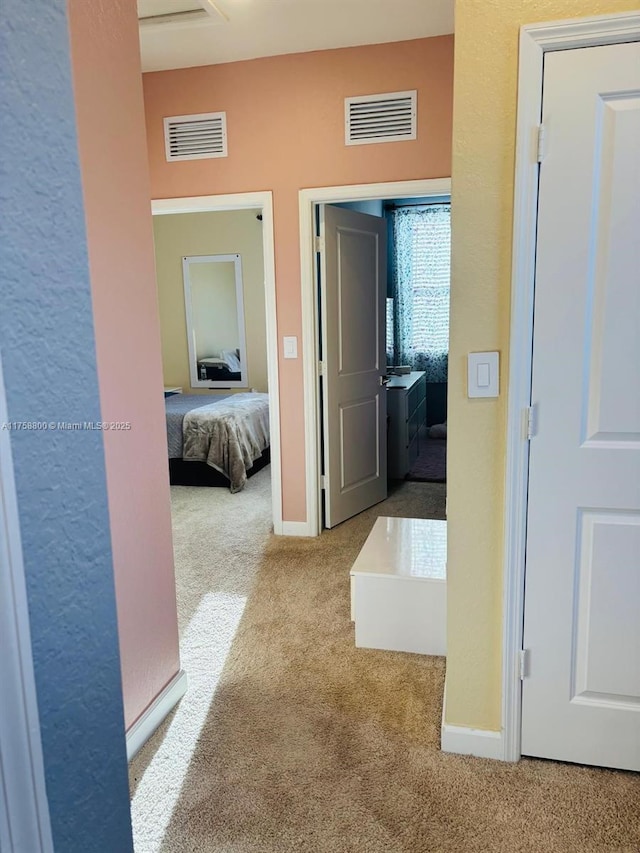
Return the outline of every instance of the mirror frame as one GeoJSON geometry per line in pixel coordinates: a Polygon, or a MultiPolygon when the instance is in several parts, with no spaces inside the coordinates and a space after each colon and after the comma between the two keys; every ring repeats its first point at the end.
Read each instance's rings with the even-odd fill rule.
{"type": "Polygon", "coordinates": [[[217,255],[193,256],[182,256],[187,340],[188,347],[190,379],[192,388],[248,388],[248,371],[247,360],[241,258],[240,254],[221,254],[217,255]],[[191,282],[189,272],[190,265],[198,263],[233,262],[235,271],[236,302],[238,322],[241,371],[241,379],[219,381],[199,379],[197,367],[195,332],[193,320],[193,307],[191,295],[191,282]]]}

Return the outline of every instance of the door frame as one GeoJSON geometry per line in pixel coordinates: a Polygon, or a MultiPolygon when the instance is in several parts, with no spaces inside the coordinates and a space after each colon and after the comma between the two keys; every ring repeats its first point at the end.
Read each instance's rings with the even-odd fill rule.
{"type": "Polygon", "coordinates": [[[151,216],[188,213],[219,212],[252,209],[262,209],[263,254],[265,293],[267,367],[269,403],[271,470],[272,516],[274,533],[278,535],[285,533],[282,516],[282,491],[278,356],[273,211],[272,191],[258,191],[204,196],[157,199],[151,201],[151,216]]]}
{"type": "Polygon", "coordinates": [[[316,204],[376,200],[385,200],[451,195],[451,177],[429,179],[311,188],[299,190],[299,219],[301,275],[302,331],[305,444],[306,517],[304,536],[318,536],[322,529],[321,436],[322,426],[320,416],[319,387],[319,329],[316,292],[315,229],[314,213],[316,204]]]}
{"type": "MultiPolygon", "coordinates": [[[[17,498],[9,430],[3,429],[0,434],[0,636],[2,651],[0,658],[0,677],[3,688],[3,698],[0,704],[0,746],[2,753],[0,769],[0,839],[13,849],[13,844],[35,853],[54,853],[46,784],[32,652],[30,624],[17,498]],[[1,784],[4,775],[6,784],[1,784]]],[[[9,422],[2,369],[0,361],[0,424],[9,422]]]]}
{"type": "Polygon", "coordinates": [[[538,130],[542,113],[543,60],[546,52],[640,41],[640,13],[624,13],[523,26],[520,30],[512,252],[510,334],[507,420],[503,608],[502,712],[503,760],[516,762],[521,756],[522,685],[520,674],[520,653],[523,647],[525,565],[529,459],[529,442],[527,436],[527,420],[531,397],[531,385],[538,188],[538,130]]]}

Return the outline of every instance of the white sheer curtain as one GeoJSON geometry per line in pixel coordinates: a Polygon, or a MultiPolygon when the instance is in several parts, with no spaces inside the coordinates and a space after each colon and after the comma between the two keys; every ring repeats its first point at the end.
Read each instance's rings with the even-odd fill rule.
{"type": "Polygon", "coordinates": [[[397,208],[391,212],[391,230],[390,261],[394,307],[394,364],[410,364],[413,370],[425,370],[427,382],[447,382],[449,338],[450,260],[451,233],[450,220],[450,203],[417,207],[397,208]]]}

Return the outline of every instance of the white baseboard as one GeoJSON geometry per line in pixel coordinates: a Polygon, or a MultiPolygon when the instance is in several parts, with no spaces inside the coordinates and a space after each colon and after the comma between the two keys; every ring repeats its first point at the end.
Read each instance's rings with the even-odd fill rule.
{"type": "Polygon", "coordinates": [[[282,521],[282,535],[287,536],[293,536],[308,537],[313,535],[311,528],[308,522],[302,522],[282,521]]]}
{"type": "Polygon", "coordinates": [[[441,734],[441,748],[443,752],[465,755],[472,755],[477,757],[504,760],[504,746],[501,732],[476,729],[443,724],[441,734]]]}
{"type": "Polygon", "coordinates": [[[502,732],[477,729],[461,726],[452,725],[445,722],[446,714],[446,678],[443,702],[441,733],[441,748],[443,752],[500,760],[505,760],[505,747],[502,732]]]}
{"type": "Polygon", "coordinates": [[[176,675],[136,721],[126,733],[127,760],[130,761],[158,727],[186,692],[187,686],[187,676],[185,671],[181,669],[176,675]]]}

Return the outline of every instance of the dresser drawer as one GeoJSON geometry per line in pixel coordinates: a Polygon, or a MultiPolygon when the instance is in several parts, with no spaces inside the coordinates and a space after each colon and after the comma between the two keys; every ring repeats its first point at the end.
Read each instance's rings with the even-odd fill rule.
{"type": "Polygon", "coordinates": [[[418,457],[419,453],[419,436],[416,434],[413,440],[410,444],[408,450],[408,471],[412,468],[418,457]]]}
{"type": "Polygon", "coordinates": [[[426,400],[422,400],[414,411],[410,415],[408,422],[408,437],[409,441],[412,441],[415,435],[419,432],[420,428],[426,425],[426,400]]]}
{"type": "Polygon", "coordinates": [[[426,392],[426,379],[423,375],[412,387],[408,392],[407,397],[408,416],[410,417],[419,405],[425,400],[426,392]]]}
{"type": "Polygon", "coordinates": [[[418,456],[420,434],[420,430],[426,421],[426,402],[425,398],[426,384],[424,374],[413,373],[409,376],[394,377],[388,387],[387,400],[388,424],[388,476],[392,479],[403,479],[409,471],[418,456]]]}

